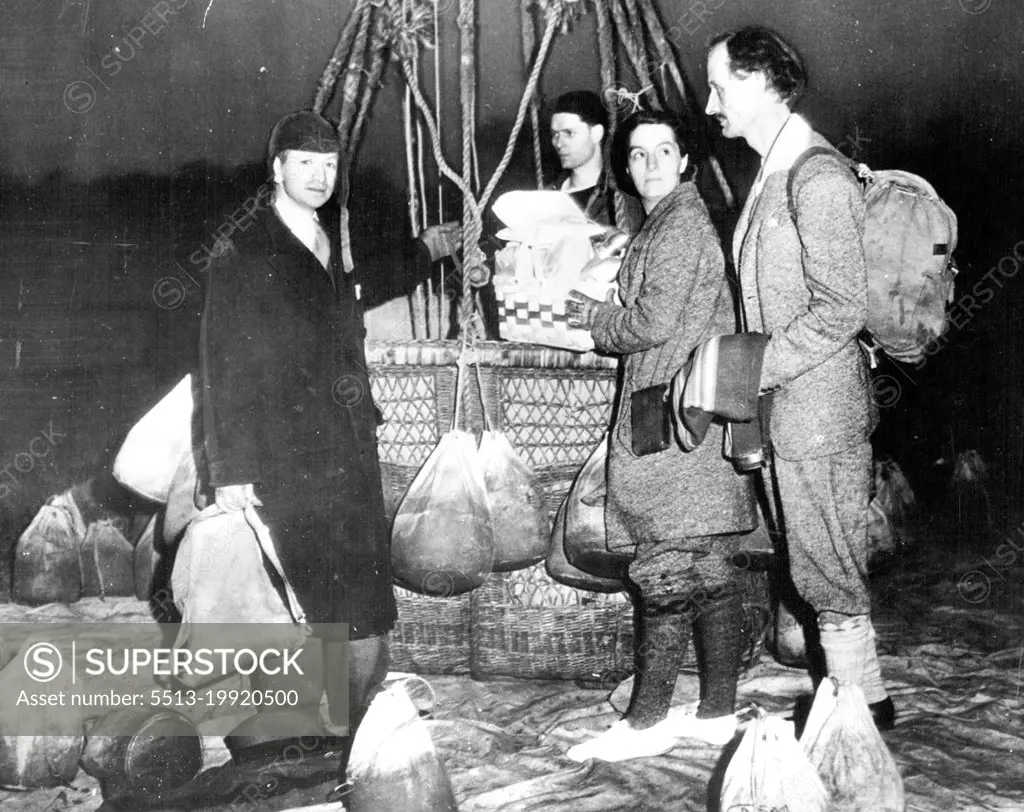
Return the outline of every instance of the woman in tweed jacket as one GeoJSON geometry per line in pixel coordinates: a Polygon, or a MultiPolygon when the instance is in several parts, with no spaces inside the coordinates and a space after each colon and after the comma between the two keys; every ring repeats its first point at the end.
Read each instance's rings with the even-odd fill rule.
{"type": "Polygon", "coordinates": [[[623,124],[617,153],[645,208],[648,217],[626,253],[619,276],[621,305],[588,299],[577,293],[567,304],[571,324],[588,327],[599,350],[622,355],[622,373],[609,448],[606,518],[609,547],[636,551],[628,573],[639,610],[637,673],[633,698],[626,716],[604,734],[568,751],[569,758],[615,761],[667,752],[684,736],[724,745],[735,733],[734,707],[741,640],[741,610],[736,571],[728,557],[738,549],[739,535],[756,526],[752,481],[737,474],[723,456],[721,430],[716,426],[703,444],[688,454],[673,442],[663,451],[638,457],[632,450],[631,395],[640,389],[669,382],[699,343],[713,336],[735,332],[734,311],[721,249],[712,222],[691,178],[686,141],[677,118],[661,112],[643,112],[623,124]],[[703,655],[702,698],[698,705],[668,711],[673,689],[692,627],[703,655]]]}

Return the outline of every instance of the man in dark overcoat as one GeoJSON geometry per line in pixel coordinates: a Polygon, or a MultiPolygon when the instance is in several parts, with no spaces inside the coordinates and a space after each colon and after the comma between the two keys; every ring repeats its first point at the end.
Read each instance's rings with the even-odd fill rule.
{"type": "MultiPolygon", "coordinates": [[[[274,186],[273,201],[223,249],[211,269],[201,336],[202,403],[209,486],[215,487],[218,506],[230,512],[254,503],[269,529],[285,571],[311,624],[348,624],[348,719],[331,718],[336,725],[356,724],[388,669],[388,635],[396,616],[390,561],[390,537],[385,515],[376,439],[379,414],[373,401],[365,361],[363,319],[357,284],[331,253],[331,240],[316,214],[334,193],[339,163],[339,144],[334,127],[319,115],[304,111],[285,116],[272,131],[267,158],[274,186]]],[[[331,708],[343,707],[345,638],[343,634],[324,632],[323,649],[326,690],[331,708]]]]}

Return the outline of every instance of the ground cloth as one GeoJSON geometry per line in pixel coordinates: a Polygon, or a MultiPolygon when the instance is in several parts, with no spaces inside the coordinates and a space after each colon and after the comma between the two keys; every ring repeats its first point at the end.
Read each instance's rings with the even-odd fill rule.
{"type": "MultiPolygon", "coordinates": [[[[475,682],[466,677],[430,677],[438,701],[428,726],[449,772],[462,812],[613,812],[708,810],[728,754],[709,747],[681,747],[664,756],[619,764],[575,764],[564,757],[565,750],[615,721],[628,696],[628,684],[611,693],[579,688],[571,683],[515,680],[475,682]]],[[[1024,614],[962,605],[937,606],[911,624],[882,616],[879,621],[883,669],[900,713],[895,730],[884,735],[902,771],[910,812],[942,810],[1024,810],[1024,700],[1021,696],[1021,636],[1024,614]],[[1003,642],[1012,637],[1018,644],[994,650],[984,642],[1003,642]],[[910,628],[916,641],[905,639],[910,628]]],[[[206,737],[206,771],[193,783],[188,803],[152,806],[156,809],[292,809],[321,805],[334,773],[331,757],[311,757],[296,766],[241,770],[230,765],[221,738],[206,737]],[[253,804],[237,804],[242,791],[257,784],[276,791],[253,804]]],[[[766,657],[741,683],[740,703],[757,702],[773,712],[784,712],[810,685],[804,673],[779,666],[766,657]]],[[[29,608],[10,605],[0,607],[0,622],[32,620],[50,614],[54,619],[83,621],[146,619],[145,605],[135,601],[93,599],[69,607],[29,608]]],[[[103,804],[96,782],[83,772],[67,787],[23,793],[0,793],[3,810],[95,810],[103,804]]],[[[696,675],[685,672],[678,680],[674,702],[688,702],[696,698],[696,675]]]]}

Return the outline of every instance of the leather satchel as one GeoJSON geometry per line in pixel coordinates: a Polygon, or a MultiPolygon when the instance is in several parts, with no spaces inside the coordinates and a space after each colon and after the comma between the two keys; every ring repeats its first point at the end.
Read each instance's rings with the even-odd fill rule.
{"type": "Polygon", "coordinates": [[[668,401],[669,393],[669,383],[663,383],[636,391],[631,394],[631,441],[633,453],[637,456],[643,456],[663,451],[670,447],[672,436],[672,424],[668,401]]]}

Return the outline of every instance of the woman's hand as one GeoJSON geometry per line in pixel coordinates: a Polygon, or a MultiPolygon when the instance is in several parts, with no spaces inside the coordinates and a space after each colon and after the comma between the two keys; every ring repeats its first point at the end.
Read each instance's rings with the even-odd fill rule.
{"type": "Polygon", "coordinates": [[[630,240],[629,234],[615,227],[609,227],[606,231],[596,243],[595,248],[596,255],[599,259],[622,258],[630,240]]]}
{"type": "Polygon", "coordinates": [[[255,493],[253,484],[225,486],[216,488],[215,500],[218,507],[225,512],[241,511],[248,505],[262,505],[255,493]]]}
{"type": "Polygon", "coordinates": [[[587,282],[599,282],[610,283],[616,279],[621,265],[621,257],[611,257],[603,259],[599,257],[594,257],[580,271],[580,281],[587,282]]]}
{"type": "Polygon", "coordinates": [[[615,304],[615,288],[609,290],[606,300],[602,302],[587,296],[579,291],[573,289],[569,293],[569,298],[565,302],[566,313],[569,326],[590,330],[593,325],[594,318],[598,309],[605,303],[615,304]]]}

